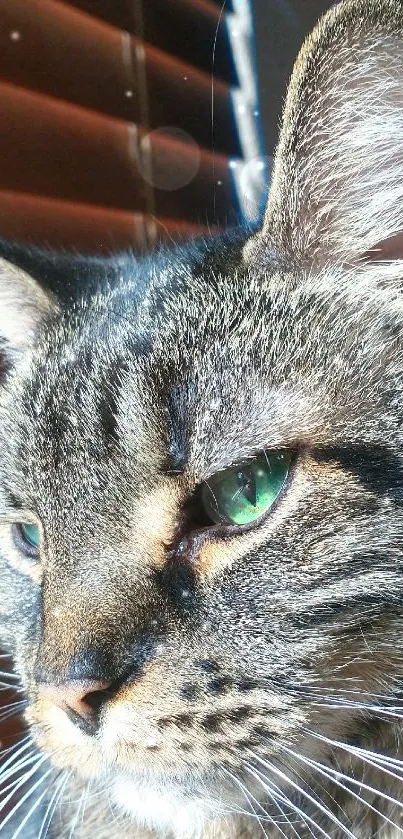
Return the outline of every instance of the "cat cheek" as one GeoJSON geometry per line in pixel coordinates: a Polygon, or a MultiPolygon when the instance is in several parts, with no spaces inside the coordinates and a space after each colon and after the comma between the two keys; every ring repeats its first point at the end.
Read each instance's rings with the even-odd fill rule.
{"type": "Polygon", "coordinates": [[[238,557],[238,553],[241,556],[245,550],[245,539],[241,541],[239,538],[229,539],[224,542],[205,541],[198,554],[197,559],[194,564],[196,573],[202,578],[209,578],[213,577],[221,572],[226,568],[231,566],[238,557]]]}

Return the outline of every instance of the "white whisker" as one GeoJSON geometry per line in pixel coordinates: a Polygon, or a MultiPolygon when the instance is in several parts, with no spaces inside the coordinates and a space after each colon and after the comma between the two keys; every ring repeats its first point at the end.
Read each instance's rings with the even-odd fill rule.
{"type": "MultiPolygon", "coordinates": [[[[13,797],[18,789],[22,786],[37,772],[40,767],[47,759],[44,755],[41,759],[38,757],[33,768],[24,774],[21,778],[19,776],[16,781],[7,788],[8,789],[12,788],[8,795],[0,801],[0,813],[13,797]]],[[[1,830],[1,824],[0,827],[1,830]]]]}
{"type": "Polygon", "coordinates": [[[403,810],[403,802],[400,802],[387,794],[367,784],[362,780],[358,780],[337,770],[335,770],[317,761],[303,756],[283,745],[283,749],[288,753],[310,767],[314,769],[340,788],[370,809],[401,832],[402,829],[386,815],[379,811],[376,807],[340,782],[339,778],[342,778],[352,784],[384,798],[397,807],[403,810]]]}
{"type": "Polygon", "coordinates": [[[245,763],[245,765],[251,773],[262,785],[266,792],[272,792],[278,796],[283,803],[288,804],[301,819],[313,838],[315,839],[315,834],[312,829],[312,827],[316,828],[326,839],[331,839],[329,833],[323,828],[310,816],[300,809],[296,803],[274,782],[270,779],[270,786],[268,786],[268,778],[256,768],[245,763]]]}
{"type": "MultiPolygon", "coordinates": [[[[34,743],[30,734],[26,734],[23,738],[19,740],[11,746],[5,749],[0,752],[0,782],[1,780],[1,773],[3,769],[10,761],[10,760],[14,759],[15,755],[11,758],[9,758],[2,764],[3,758],[7,755],[9,755],[18,748],[24,746],[25,749],[29,741],[32,745],[34,743]]],[[[18,752],[15,753],[18,754],[18,752]]]]}
{"type": "Polygon", "coordinates": [[[304,796],[309,801],[338,827],[352,839],[356,839],[355,835],[350,831],[348,827],[341,822],[336,815],[332,813],[322,802],[312,796],[305,790],[297,784],[277,767],[275,767],[254,753],[250,751],[251,756],[260,763],[276,774],[290,786],[294,788],[297,792],[304,796]]]}
{"type": "Polygon", "coordinates": [[[17,702],[11,703],[3,707],[2,708],[0,714],[0,722],[5,721],[3,720],[9,719],[21,713],[27,704],[25,700],[22,700],[17,702]]]}
{"type": "MultiPolygon", "coordinates": [[[[36,790],[46,779],[53,770],[49,769],[31,788],[20,798],[15,806],[11,810],[5,818],[0,825],[0,834],[5,826],[25,802],[36,790]]],[[[22,780],[22,784],[29,779],[25,776],[22,780]]],[[[42,799],[48,790],[46,789],[43,794],[41,798],[42,799]]],[[[23,822],[25,823],[27,819],[23,822]]],[[[30,773],[31,775],[34,773],[30,773]]]]}
{"type": "Polygon", "coordinates": [[[20,681],[20,676],[15,673],[11,671],[4,671],[0,670],[0,677],[4,677],[7,679],[11,679],[15,681],[20,681]]]}
{"type": "Polygon", "coordinates": [[[69,831],[68,839],[72,839],[80,816],[81,811],[84,811],[85,802],[85,798],[88,793],[88,782],[85,786],[83,791],[79,799],[77,807],[71,823],[70,833],[69,831]]]}
{"type": "Polygon", "coordinates": [[[307,729],[305,733],[330,745],[361,759],[374,767],[383,771],[402,782],[402,777],[394,772],[389,768],[384,768],[390,766],[396,769],[403,768],[403,762],[385,755],[367,750],[326,737],[326,736],[307,729]]]}
{"type": "Polygon", "coordinates": [[[56,808],[63,794],[67,782],[70,776],[70,772],[64,772],[60,781],[56,786],[56,788],[48,804],[37,839],[46,839],[47,834],[56,808]]]}
{"type": "MultiPolygon", "coordinates": [[[[9,780],[9,778],[22,771],[25,767],[29,766],[38,761],[41,756],[36,751],[32,751],[18,760],[8,767],[7,772],[1,774],[0,779],[0,789],[2,794],[13,785],[4,786],[5,782],[9,780]]],[[[1,809],[1,801],[0,803],[0,811],[1,809]]]]}
{"type": "MultiPolygon", "coordinates": [[[[259,826],[260,826],[265,837],[267,835],[263,825],[262,821],[254,807],[254,801],[262,811],[265,813],[264,809],[254,797],[236,776],[228,770],[222,769],[234,783],[238,786],[252,811],[251,815],[258,821],[259,826]]],[[[245,811],[239,810],[239,814],[245,814],[250,815],[249,811],[245,811]]],[[[268,815],[266,812],[266,816],[268,815]]]]}
{"type": "MultiPolygon", "coordinates": [[[[11,839],[16,839],[33,814],[39,807],[41,803],[48,791],[46,788],[36,800],[16,829],[11,839]]],[[[11,811],[10,816],[6,818],[0,826],[0,833],[10,817],[16,812],[24,801],[37,789],[39,785],[45,778],[41,778],[34,786],[18,803],[15,808],[11,811]]]]}

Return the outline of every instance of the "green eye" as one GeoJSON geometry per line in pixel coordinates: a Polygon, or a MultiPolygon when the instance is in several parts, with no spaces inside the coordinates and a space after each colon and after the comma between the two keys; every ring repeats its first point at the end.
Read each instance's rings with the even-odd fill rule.
{"type": "Polygon", "coordinates": [[[31,546],[38,549],[40,544],[40,533],[38,527],[34,525],[30,524],[21,524],[21,530],[24,537],[27,542],[31,546]]]}
{"type": "Polygon", "coordinates": [[[41,541],[39,528],[34,525],[20,522],[22,523],[12,525],[12,532],[14,541],[18,549],[27,556],[33,557],[37,557],[41,541]]]}
{"type": "Polygon", "coordinates": [[[267,451],[255,459],[238,465],[215,475],[204,484],[202,491],[202,502],[206,513],[215,523],[242,525],[255,521],[268,511],[276,500],[287,478],[291,460],[291,453],[287,451],[267,451]]]}

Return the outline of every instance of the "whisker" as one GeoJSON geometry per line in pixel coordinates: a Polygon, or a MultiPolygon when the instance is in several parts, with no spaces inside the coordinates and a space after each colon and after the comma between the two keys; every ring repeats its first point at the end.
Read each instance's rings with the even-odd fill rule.
{"type": "Polygon", "coordinates": [[[88,795],[88,788],[89,784],[87,783],[85,786],[83,791],[78,802],[77,808],[72,820],[70,832],[69,831],[68,839],[72,839],[80,816],[81,809],[84,809],[85,801],[85,796],[88,795]]]}
{"type": "Polygon", "coordinates": [[[58,803],[59,803],[63,794],[65,787],[70,776],[70,772],[63,772],[60,783],[56,785],[56,788],[48,804],[37,839],[46,839],[47,834],[55,811],[58,803]]]}
{"type": "Polygon", "coordinates": [[[0,762],[0,782],[3,773],[21,754],[34,745],[33,740],[29,733],[22,741],[14,744],[2,753],[2,756],[8,754],[7,758],[4,762],[0,762]]]}
{"type": "MultiPolygon", "coordinates": [[[[0,825],[0,833],[5,826],[25,802],[29,798],[52,771],[50,768],[47,773],[36,782],[33,787],[29,789],[10,812],[0,825]]],[[[15,832],[14,833],[12,839],[16,839],[31,816],[39,806],[41,802],[49,790],[46,788],[33,805],[25,816],[15,832]]]]}
{"type": "Polygon", "coordinates": [[[312,796],[305,790],[297,784],[277,767],[275,767],[265,761],[257,755],[250,751],[251,756],[277,775],[289,785],[306,798],[345,833],[352,839],[356,839],[355,835],[351,832],[349,828],[345,825],[320,801],[312,796]]]}
{"type": "MultiPolygon", "coordinates": [[[[298,770],[296,770],[295,766],[289,766],[292,772],[302,783],[304,785],[316,795],[316,789],[314,790],[311,784],[308,783],[307,779],[302,776],[298,770]]],[[[337,809],[342,811],[340,804],[336,800],[324,786],[317,782],[315,786],[319,786],[322,791],[329,797],[330,797],[333,803],[337,809]]],[[[282,746],[283,751],[285,746],[282,746]]]]}
{"type": "Polygon", "coordinates": [[[9,719],[20,714],[27,704],[25,700],[23,700],[4,706],[4,710],[0,713],[0,722],[5,721],[3,720],[9,719]]]}
{"type": "Polygon", "coordinates": [[[243,487],[239,487],[241,488],[237,489],[233,496],[231,497],[231,501],[233,502],[243,493],[244,489],[243,487]]]}
{"type": "Polygon", "coordinates": [[[17,674],[11,671],[4,671],[0,670],[0,677],[6,677],[4,678],[20,681],[20,676],[17,674]]]}
{"type": "Polygon", "coordinates": [[[14,693],[19,693],[23,692],[23,687],[18,685],[12,684],[2,681],[0,681],[0,693],[3,692],[7,692],[11,691],[14,693]]]}
{"type": "MultiPolygon", "coordinates": [[[[265,788],[268,793],[273,795],[276,799],[280,799],[284,803],[288,804],[296,814],[300,818],[310,834],[314,838],[314,834],[308,822],[310,817],[305,818],[303,811],[298,808],[279,786],[270,778],[270,790],[268,784],[268,778],[261,773],[256,769],[257,775],[253,772],[253,768],[248,765],[250,764],[244,764],[247,768],[262,785],[262,776],[265,780],[265,788]]],[[[290,826],[299,838],[298,832],[289,821],[290,826]]],[[[318,827],[315,821],[312,819],[313,824],[318,827]]]]}
{"type": "Polygon", "coordinates": [[[19,749],[7,759],[1,769],[0,776],[0,787],[2,787],[3,783],[13,774],[15,769],[19,767],[28,760],[32,761],[39,757],[39,752],[34,748],[30,748],[33,744],[30,742],[26,744],[25,749],[19,749]],[[28,747],[30,750],[27,754],[28,747]]]}
{"type": "Polygon", "coordinates": [[[2,767],[6,764],[2,764],[2,760],[6,755],[10,755],[12,751],[13,751],[23,744],[29,741],[33,742],[30,734],[25,735],[25,736],[9,747],[0,751],[0,780],[1,776],[2,767]]]}
{"type": "MultiPolygon", "coordinates": [[[[281,827],[279,822],[272,818],[254,796],[251,795],[250,791],[247,790],[248,794],[244,793],[248,801],[250,795],[252,799],[265,814],[265,820],[268,820],[270,824],[276,828],[283,837],[283,839],[287,839],[287,836],[281,827]]],[[[299,839],[299,835],[298,833],[284,812],[274,793],[270,791],[268,786],[266,786],[265,791],[278,810],[284,818],[284,823],[288,823],[292,830],[299,839]]],[[[265,836],[267,836],[266,832],[264,829],[261,819],[256,812],[255,808],[253,806],[253,810],[265,836]]],[[[241,788],[248,789],[237,779],[241,788]]]]}
{"type": "Polygon", "coordinates": [[[230,771],[223,768],[223,772],[228,775],[228,776],[240,789],[247,802],[252,810],[252,812],[240,810],[235,812],[239,814],[253,815],[257,820],[260,826],[265,837],[267,835],[263,825],[261,819],[255,809],[253,802],[257,803],[258,807],[263,810],[263,811],[267,817],[268,815],[264,809],[254,797],[247,789],[238,778],[234,775],[230,771]]]}
{"type": "Polygon", "coordinates": [[[205,483],[208,489],[212,495],[213,496],[215,507],[218,514],[219,512],[219,511],[217,499],[213,490],[209,484],[207,479],[206,481],[205,479],[205,483]]]}
{"type": "MultiPolygon", "coordinates": [[[[16,839],[16,838],[29,820],[31,816],[39,807],[47,792],[47,790],[45,789],[28,812],[14,833],[12,839],[16,839]]],[[[1,832],[2,825],[0,825],[0,830],[1,832]]]]}
{"type": "MultiPolygon", "coordinates": [[[[269,786],[267,785],[266,791],[275,807],[276,807],[284,819],[284,823],[288,825],[295,836],[300,839],[298,831],[292,823],[289,817],[281,805],[275,792],[269,790],[269,786]]],[[[279,823],[275,820],[272,820],[283,836],[286,839],[286,836],[283,830],[279,827],[279,823]]]]}
{"type": "Polygon", "coordinates": [[[324,735],[309,730],[305,730],[306,734],[329,744],[356,757],[360,758],[374,767],[383,771],[400,781],[403,778],[390,770],[392,769],[386,769],[385,766],[392,766],[403,770],[403,762],[397,759],[364,749],[329,738],[324,735]]]}
{"type": "Polygon", "coordinates": [[[317,761],[301,755],[289,748],[284,746],[281,747],[291,755],[320,773],[333,783],[359,801],[400,831],[403,830],[387,816],[379,811],[376,807],[340,782],[339,780],[340,776],[350,783],[384,798],[401,809],[403,809],[403,803],[384,793],[380,790],[374,788],[363,781],[358,780],[339,771],[337,771],[317,761]]]}
{"type": "MultiPolygon", "coordinates": [[[[1,792],[2,796],[10,790],[12,790],[11,797],[14,793],[16,788],[19,784],[22,778],[21,773],[37,761],[38,757],[36,754],[35,756],[23,761],[17,766],[16,765],[15,771],[9,773],[8,778],[15,776],[13,780],[5,786],[1,786],[1,792]]],[[[3,808],[3,798],[0,802],[0,813],[3,808]]]]}
{"type": "Polygon", "coordinates": [[[274,781],[270,780],[270,787],[268,787],[268,779],[257,769],[245,763],[246,767],[251,773],[261,784],[266,791],[270,791],[277,795],[286,804],[288,804],[300,818],[307,829],[313,838],[316,839],[315,833],[313,831],[311,825],[315,828],[327,839],[331,839],[329,833],[323,828],[310,816],[300,809],[296,803],[292,801],[274,781]]]}
{"type": "Polygon", "coordinates": [[[312,702],[312,706],[317,707],[329,707],[334,710],[338,709],[345,710],[360,710],[367,711],[395,719],[399,720],[403,720],[403,707],[393,706],[391,708],[387,708],[381,705],[376,705],[354,701],[336,699],[324,700],[312,702]]]}
{"type": "MultiPolygon", "coordinates": [[[[38,770],[47,758],[44,755],[42,758],[38,758],[33,768],[27,772],[20,778],[20,777],[12,784],[6,789],[12,788],[8,794],[0,803],[0,813],[13,797],[18,789],[26,783],[38,770]]],[[[0,829],[1,831],[2,824],[0,824],[0,829]]]]}
{"type": "Polygon", "coordinates": [[[31,763],[40,757],[40,756],[36,750],[33,749],[22,757],[20,751],[12,755],[6,762],[0,776],[0,788],[3,793],[4,791],[4,782],[8,780],[13,775],[18,771],[19,771],[25,766],[31,763]],[[7,767],[6,771],[3,770],[7,767]]]}
{"type": "Polygon", "coordinates": [[[367,690],[368,689],[362,690],[361,682],[362,684],[364,680],[354,678],[346,681],[352,681],[356,686],[353,688],[344,688],[338,687],[336,693],[333,688],[321,685],[311,685],[302,692],[300,683],[291,683],[290,686],[295,688],[299,694],[303,694],[309,697],[316,697],[318,693],[323,697],[329,696],[338,697],[345,694],[358,694],[379,699],[383,702],[389,702],[393,701],[393,698],[383,693],[379,693],[367,690]]]}
{"type": "Polygon", "coordinates": [[[115,824],[116,824],[118,828],[121,828],[121,826],[116,815],[114,807],[114,803],[111,798],[109,794],[108,794],[107,798],[109,811],[115,824]]]}
{"type": "Polygon", "coordinates": [[[92,785],[92,781],[90,780],[89,780],[86,787],[85,791],[86,795],[85,795],[83,807],[81,813],[81,825],[83,825],[84,821],[85,810],[87,806],[89,798],[90,798],[90,790],[92,785]]]}

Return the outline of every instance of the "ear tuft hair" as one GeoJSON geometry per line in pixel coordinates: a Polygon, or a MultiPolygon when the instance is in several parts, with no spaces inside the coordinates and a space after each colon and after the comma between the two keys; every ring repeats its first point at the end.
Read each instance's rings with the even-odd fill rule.
{"type": "Polygon", "coordinates": [[[0,259],[0,339],[2,351],[10,358],[20,354],[28,349],[34,342],[42,323],[57,312],[58,306],[52,295],[44,291],[35,280],[23,271],[3,259],[0,259]]]}
{"type": "Polygon", "coordinates": [[[296,62],[288,91],[279,143],[275,159],[272,184],[263,229],[245,248],[245,261],[265,266],[269,253],[276,252],[288,264],[322,265],[332,263],[353,263],[364,257],[403,258],[403,129],[403,7],[400,0],[345,0],[327,13],[306,41],[296,62]]]}

